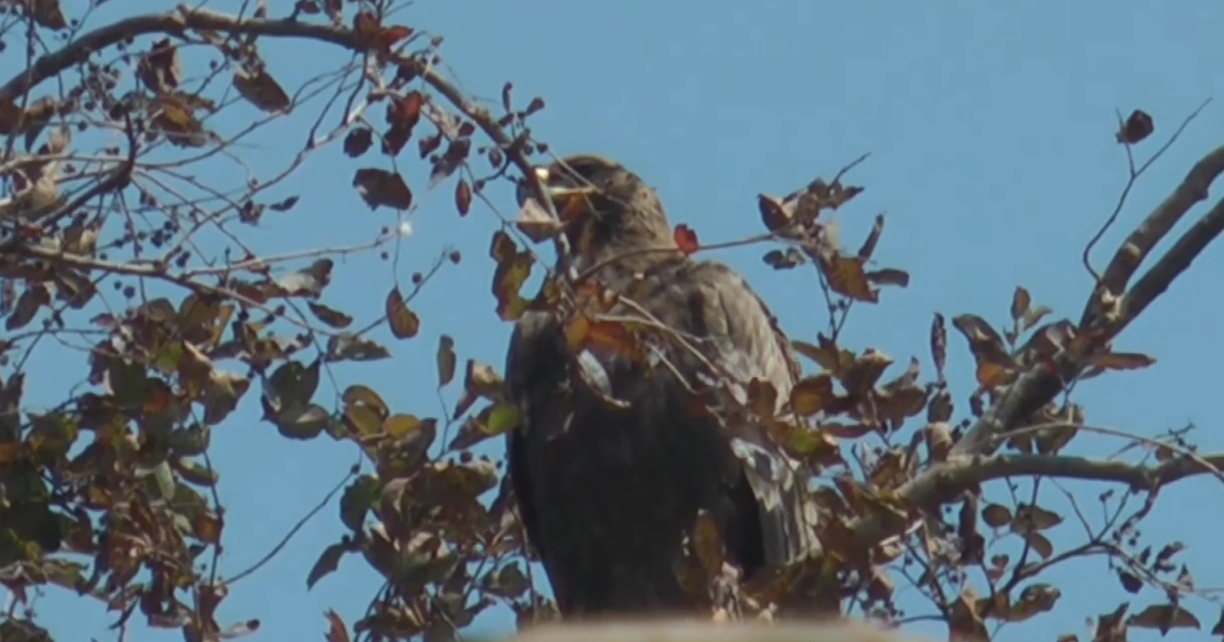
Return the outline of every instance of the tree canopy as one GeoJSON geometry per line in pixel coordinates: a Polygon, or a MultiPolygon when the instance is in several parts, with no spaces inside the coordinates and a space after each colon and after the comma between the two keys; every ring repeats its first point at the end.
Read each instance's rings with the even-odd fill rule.
{"type": "MultiPolygon", "coordinates": [[[[492,266],[484,282],[452,295],[487,298],[490,324],[515,322],[529,307],[558,313],[573,348],[641,349],[622,320],[564,303],[588,292],[549,268],[549,221],[514,221],[496,191],[518,186],[544,197],[534,166],[555,158],[530,125],[548,97],[518,96],[511,81],[498,88],[459,89],[441,53],[442,37],[417,26],[397,2],[299,0],[291,7],[260,3],[232,13],[189,7],[138,7],[107,22],[92,15],[110,3],[6,0],[0,26],[5,60],[21,61],[0,86],[0,317],[0,583],[11,595],[0,618],[2,640],[50,640],[55,629],[33,607],[38,589],[70,592],[107,605],[119,640],[133,627],[180,628],[188,641],[236,637],[257,631],[260,621],[224,622],[216,614],[235,581],[261,569],[220,569],[228,522],[209,438],[240,407],[251,407],[288,442],[323,441],[361,453],[342,482],[306,519],[338,519],[347,532],[300,571],[308,588],[324,581],[341,564],[367,564],[383,582],[369,587],[369,610],[321,614],[319,628],[327,640],[453,639],[488,609],[511,608],[522,625],[557,617],[533,564],[501,463],[481,448],[516,428],[520,418],[496,366],[465,357],[458,337],[441,334],[433,363],[404,366],[436,370],[437,415],[417,416],[361,373],[366,364],[392,359],[400,342],[419,341],[423,321],[446,325],[448,311],[420,308],[415,299],[439,272],[468,259],[450,247],[435,247],[428,264],[400,280],[397,269],[417,191],[445,190],[457,216],[478,218],[492,266]],[[364,243],[268,255],[247,242],[253,230],[290,224],[276,217],[310,205],[276,186],[330,148],[347,157],[334,187],[352,189],[371,210],[395,215],[364,243]],[[391,265],[391,284],[360,284],[381,304],[372,318],[332,303],[329,287],[359,255],[391,265]],[[340,54],[341,65],[290,84],[263,54],[265,42],[289,39],[340,54]],[[243,139],[307,112],[313,124],[276,168],[246,162],[243,139]],[[54,404],[30,403],[32,388],[53,391],[54,404]],[[30,365],[49,358],[65,360],[34,376],[30,365]],[[410,184],[409,167],[424,169],[426,185],[410,184]]],[[[1050,568],[1086,556],[1105,556],[1118,580],[1118,609],[1092,617],[1090,633],[1068,631],[1062,640],[1121,642],[1129,629],[1193,629],[1224,636],[1224,614],[1197,588],[1178,541],[1149,541],[1137,533],[1165,487],[1193,476],[1223,477],[1224,453],[1199,453],[1184,429],[1145,439],[1091,424],[1072,394],[1079,381],[1154,364],[1154,356],[1114,349],[1114,343],[1224,230],[1224,199],[1209,199],[1209,187],[1224,170],[1224,147],[1207,150],[1155,209],[1106,249],[1131,190],[1198,114],[1151,116],[1138,109],[1118,116],[1116,139],[1129,164],[1129,178],[1112,214],[1084,250],[1083,264],[1095,284],[1077,311],[1055,313],[1018,285],[1011,296],[1008,327],[993,327],[982,310],[936,313],[929,320],[929,372],[916,357],[894,359],[885,345],[854,345],[845,338],[850,309],[888,305],[891,291],[909,286],[911,274],[876,250],[887,229],[881,213],[857,239],[840,230],[839,215],[856,207],[858,158],[785,194],[758,195],[759,235],[707,243],[696,226],[676,225],[673,240],[688,255],[752,245],[773,269],[806,271],[821,293],[827,317],[818,328],[789,329],[806,371],[777,414],[775,389],[745,380],[742,408],[768,422],[773,439],[813,470],[810,494],[830,517],[817,527],[824,555],[734,589],[735,601],[714,606],[711,619],[770,619],[773,603],[835,596],[843,614],[905,624],[933,618],[964,639],[981,640],[1044,615],[1075,587],[1044,581],[1050,568]],[[1112,491],[1079,497],[1074,515],[1042,506],[1058,479],[1111,482],[1112,491]],[[1123,456],[1071,457],[1063,449],[1090,432],[1126,438],[1134,445],[1123,456]],[[976,387],[954,391],[944,374],[949,359],[973,359],[976,387]],[[1056,548],[1047,532],[1065,522],[1077,522],[1085,533],[1076,547],[1056,548]],[[927,613],[913,614],[896,603],[902,585],[921,595],[927,613]],[[1165,599],[1132,599],[1146,587],[1165,599]]],[[[698,517],[677,573],[701,592],[725,584],[723,543],[709,519],[698,517]]]]}

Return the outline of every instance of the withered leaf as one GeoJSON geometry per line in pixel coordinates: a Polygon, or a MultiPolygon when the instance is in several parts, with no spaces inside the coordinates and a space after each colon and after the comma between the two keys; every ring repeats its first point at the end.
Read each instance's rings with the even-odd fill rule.
{"type": "Polygon", "coordinates": [[[16,305],[11,313],[5,321],[5,329],[10,332],[23,328],[33,320],[40,308],[50,303],[50,297],[44,284],[39,283],[28,286],[18,298],[16,305]]]}
{"type": "Polygon", "coordinates": [[[28,0],[14,6],[24,6],[29,15],[37,25],[55,30],[68,28],[68,24],[62,11],[59,0],[28,0]]]}
{"type": "Polygon", "coordinates": [[[1136,594],[1143,588],[1143,582],[1136,576],[1124,570],[1118,570],[1117,575],[1122,586],[1128,593],[1136,594]]]}
{"type": "Polygon", "coordinates": [[[372,361],[390,358],[390,353],[386,348],[368,339],[347,332],[331,336],[328,341],[326,355],[327,362],[352,361],[372,361]]]}
{"type": "Polygon", "coordinates": [[[1150,605],[1141,612],[1128,618],[1127,623],[1132,627],[1147,629],[1156,629],[1165,634],[1170,630],[1179,628],[1200,629],[1202,625],[1197,618],[1187,610],[1175,604],[1150,605]]]}
{"type": "Polygon", "coordinates": [[[863,260],[857,257],[848,257],[837,253],[833,253],[821,258],[822,270],[829,283],[829,287],[837,293],[857,301],[873,303],[878,302],[878,294],[866,277],[863,260]]]}
{"type": "Polygon", "coordinates": [[[1154,122],[1151,116],[1142,110],[1134,110],[1128,117],[1114,136],[1119,143],[1130,145],[1140,142],[1150,136],[1154,131],[1154,122]]]}
{"type": "Polygon", "coordinates": [[[340,615],[331,609],[328,609],[325,615],[328,621],[328,630],[325,635],[326,642],[351,642],[351,638],[348,632],[346,624],[340,615]]]}
{"type": "Polygon", "coordinates": [[[945,380],[945,369],[947,358],[947,337],[945,320],[942,314],[935,312],[930,331],[930,348],[936,372],[941,382],[945,380]]]}
{"type": "Polygon", "coordinates": [[[790,406],[793,412],[803,417],[811,416],[823,410],[834,398],[832,378],[827,374],[822,374],[804,378],[795,384],[790,393],[790,406]]]}
{"type": "Polygon", "coordinates": [[[980,386],[987,388],[1003,384],[1010,380],[1015,374],[1017,366],[1005,347],[1002,337],[981,317],[970,314],[962,314],[953,318],[953,325],[966,337],[976,361],[976,377],[980,386]]]}
{"type": "Polygon", "coordinates": [[[464,391],[456,404],[453,415],[457,419],[469,410],[476,400],[482,398],[495,402],[503,401],[507,399],[504,388],[504,381],[494,368],[488,365],[469,359],[465,369],[464,391]]]}
{"type": "Polygon", "coordinates": [[[277,282],[278,295],[291,297],[298,296],[313,298],[320,296],[323,290],[330,282],[334,262],[326,257],[316,260],[308,267],[285,276],[277,282]]]}
{"type": "Polygon", "coordinates": [[[289,407],[275,417],[276,428],[281,435],[291,439],[304,440],[310,440],[319,436],[331,420],[331,416],[327,410],[316,404],[309,404],[304,406],[289,407]]]}
{"type": "Polygon", "coordinates": [[[1031,296],[1028,290],[1021,286],[1017,286],[1014,292],[1010,310],[1011,316],[1014,321],[1020,321],[1028,312],[1032,303],[1031,296]]]}
{"type": "Polygon", "coordinates": [[[878,380],[893,362],[891,358],[877,349],[869,348],[837,377],[847,392],[854,394],[861,394],[873,388],[878,380]]]}
{"type": "Polygon", "coordinates": [[[500,568],[497,572],[485,575],[486,589],[493,594],[508,598],[514,598],[524,594],[532,587],[530,581],[517,562],[512,562],[500,568]]]}
{"type": "Polygon", "coordinates": [[[386,123],[392,127],[405,130],[410,134],[412,130],[419,121],[426,96],[419,91],[414,90],[401,97],[393,96],[387,107],[386,114],[386,123]]]}
{"type": "Polygon", "coordinates": [[[908,272],[904,270],[892,268],[884,268],[879,270],[869,271],[865,273],[866,279],[871,283],[877,285],[886,285],[902,287],[908,287],[910,280],[910,276],[908,272]]]}
{"type": "Polygon", "coordinates": [[[321,321],[333,328],[342,329],[351,325],[354,318],[338,310],[333,309],[325,305],[308,300],[307,304],[312,313],[321,321]]]}
{"type": "Polygon", "coordinates": [[[461,216],[466,216],[470,211],[472,200],[472,193],[471,188],[466,180],[460,179],[457,183],[454,197],[457,210],[461,216]]]}
{"type": "Polygon", "coordinates": [[[1029,532],[1022,535],[1026,543],[1030,548],[1044,559],[1048,559],[1052,556],[1054,551],[1053,546],[1049,539],[1040,533],[1036,532],[1029,532]]]}
{"type": "Polygon", "coordinates": [[[308,589],[312,588],[319,580],[337,570],[341,559],[344,555],[355,550],[352,544],[346,542],[330,545],[324,550],[308,574],[306,582],[308,589]]]}
{"type": "Polygon", "coordinates": [[[819,346],[799,340],[792,340],[791,345],[799,354],[812,360],[836,377],[840,377],[856,360],[854,353],[848,350],[839,348],[833,341],[819,333],[818,338],[819,346]]]}
{"type": "Polygon", "coordinates": [[[278,113],[288,111],[290,104],[290,97],[266,69],[261,67],[255,70],[237,69],[233,77],[233,85],[241,96],[261,110],[270,113],[278,113]]]}
{"type": "Polygon", "coordinates": [[[1036,505],[1020,504],[1017,510],[1016,517],[1013,523],[1013,530],[1018,532],[1046,530],[1062,523],[1063,519],[1059,514],[1036,505]]]}
{"type": "Polygon", "coordinates": [[[776,249],[768,251],[762,258],[763,262],[776,270],[788,270],[804,264],[806,261],[805,257],[795,248],[787,248],[785,251],[776,249]]]}
{"type": "Polygon", "coordinates": [[[494,234],[489,254],[497,263],[493,278],[492,290],[497,302],[497,312],[500,318],[506,321],[516,321],[526,310],[528,303],[520,294],[521,289],[530,276],[534,261],[532,253],[528,251],[519,251],[516,243],[505,232],[499,231],[494,234]]]}
{"type": "Polygon", "coordinates": [[[408,339],[416,336],[420,330],[420,320],[417,314],[408,308],[407,304],[398,287],[393,287],[386,297],[385,310],[389,325],[393,335],[399,339],[408,339]]]}
{"type": "Polygon", "coordinates": [[[268,205],[269,209],[279,212],[284,212],[289,210],[297,204],[299,200],[298,196],[294,195],[286,198],[284,200],[268,205]]]}
{"type": "Polygon", "coordinates": [[[1155,363],[1155,359],[1148,355],[1137,353],[1122,353],[1112,352],[1107,354],[1099,355],[1090,360],[1090,365],[1110,370],[1132,370],[1145,368],[1155,363]]]}
{"type": "Polygon", "coordinates": [[[357,128],[350,131],[346,136],[343,142],[343,151],[347,156],[355,158],[365,153],[372,145],[373,139],[373,135],[371,130],[367,128],[357,128]]]}
{"type": "Polygon", "coordinates": [[[438,383],[438,388],[442,388],[451,382],[454,378],[457,362],[457,358],[454,349],[454,342],[453,338],[444,334],[439,337],[439,341],[436,354],[436,360],[438,383]]]}
{"type": "Polygon", "coordinates": [[[874,428],[868,424],[860,423],[850,425],[833,422],[820,424],[820,430],[832,437],[843,439],[855,439],[860,438],[872,432],[874,428]]]}
{"type": "Polygon", "coordinates": [[[885,218],[883,214],[878,214],[875,218],[872,229],[857,253],[857,257],[865,261],[870,259],[874,253],[884,228],[885,218]]]}
{"type": "Polygon", "coordinates": [[[790,225],[792,218],[792,213],[783,202],[773,197],[763,194],[758,194],[757,202],[762,221],[766,229],[771,232],[777,232],[790,225]]]}
{"type": "Polygon", "coordinates": [[[356,171],[352,184],[357,188],[359,194],[371,209],[384,205],[395,209],[406,210],[412,205],[413,195],[410,189],[400,174],[376,168],[361,168],[356,171]]]}

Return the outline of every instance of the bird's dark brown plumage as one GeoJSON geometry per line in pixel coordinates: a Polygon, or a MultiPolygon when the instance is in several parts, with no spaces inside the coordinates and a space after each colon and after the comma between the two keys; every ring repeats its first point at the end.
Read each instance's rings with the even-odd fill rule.
{"type": "Polygon", "coordinates": [[[559,268],[585,270],[601,265],[592,277],[612,291],[624,292],[636,304],[619,303],[608,315],[630,316],[645,311],[663,327],[661,349],[672,369],[603,353],[574,356],[567,347],[561,323],[551,313],[529,312],[517,323],[508,352],[506,374],[511,395],[524,411],[525,422],[508,437],[509,470],[529,539],[540,554],[563,615],[580,616],[686,610],[698,603],[680,587],[673,568],[685,535],[702,509],[709,511],[720,527],[730,559],[750,575],[768,565],[783,564],[817,552],[812,513],[788,460],[758,425],[748,420],[723,422],[693,409],[691,388],[699,388],[706,405],[728,405],[728,392],[706,385],[720,377],[742,387],[754,378],[770,382],[785,400],[799,373],[792,350],[763,303],[736,272],[717,262],[692,260],[676,251],[665,212],[653,190],[635,175],[605,158],[582,156],[565,159],[549,167],[548,182],[558,192],[582,191],[580,207],[560,198],[557,207],[568,218],[566,235],[573,254],[558,257],[559,268]],[[611,396],[629,404],[621,409],[608,404],[577,376],[583,362],[597,361],[611,396]],[[683,336],[691,348],[680,348],[674,338],[683,336]],[[671,252],[646,252],[647,248],[672,248],[671,252]]]}

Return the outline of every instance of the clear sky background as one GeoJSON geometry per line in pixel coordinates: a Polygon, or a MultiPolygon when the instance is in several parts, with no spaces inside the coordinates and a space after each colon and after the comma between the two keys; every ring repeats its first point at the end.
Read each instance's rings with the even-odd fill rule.
{"type": "MultiPolygon", "coordinates": [[[[596,152],[619,159],[657,187],[674,221],[690,224],[705,242],[732,240],[762,231],[754,200],[758,191],[781,195],[870,151],[873,155],[849,180],[868,189],[839,215],[845,244],[856,248],[878,212],[887,211],[887,230],[875,258],[913,273],[909,290],[887,289],[881,305],[854,309],[844,341],[855,350],[874,345],[903,363],[917,355],[930,373],[927,339],[932,314],[977,313],[1001,326],[1015,285],[1023,285],[1059,316],[1078,317],[1091,283],[1079,260],[1083,246],[1109,214],[1127,178],[1124,151],[1112,140],[1116,112],[1140,108],[1155,116],[1156,135],[1137,149],[1145,159],[1195,107],[1224,88],[1219,32],[1224,5],[1204,0],[1159,3],[1128,1],[934,2],[703,1],[419,0],[395,20],[445,36],[443,55],[464,89],[494,101],[508,79],[521,105],[540,94],[548,107],[534,119],[536,133],[559,153],[596,152]]],[[[414,303],[424,322],[420,337],[391,345],[395,360],[336,369],[342,384],[364,382],[376,388],[399,411],[436,416],[434,351],[439,333],[453,335],[460,356],[501,366],[510,328],[494,315],[487,250],[495,219],[482,204],[461,220],[451,202],[453,182],[429,193],[412,144],[401,157],[421,203],[401,252],[398,278],[427,269],[443,245],[454,245],[466,256],[461,266],[445,268],[414,303]]],[[[1149,436],[1193,421],[1203,450],[1224,450],[1219,372],[1224,346],[1218,339],[1224,247],[1213,247],[1120,340],[1119,349],[1152,353],[1159,362],[1145,371],[1113,374],[1084,383],[1076,392],[1092,423],[1149,436]]],[[[237,413],[214,431],[212,457],[223,477],[220,493],[228,512],[222,574],[233,575],[260,559],[347,472],[357,453],[325,438],[309,443],[287,442],[259,418],[255,388],[237,413]]],[[[381,583],[356,557],[308,593],[304,577],[319,553],[343,533],[334,503],[308,524],[273,561],[235,586],[220,612],[230,623],[258,617],[264,625],[252,640],[319,640],[328,607],[355,622],[381,583]]],[[[267,253],[361,242],[396,220],[388,210],[369,211],[349,185],[353,171],[378,159],[349,160],[333,149],[317,155],[271,195],[303,197],[289,214],[269,213],[250,239],[267,253]]],[[[1224,586],[1224,567],[1216,548],[1224,520],[1224,487],[1203,477],[1167,489],[1141,533],[1155,547],[1181,539],[1200,586],[1224,586]]],[[[1045,577],[1064,591],[1052,615],[1007,629],[1000,640],[1053,639],[1060,633],[1086,634],[1084,619],[1114,609],[1126,596],[1103,558],[1063,566],[1045,577]]],[[[1101,266],[1126,231],[1168,193],[1198,157],[1224,141],[1224,103],[1215,102],[1137,187],[1116,228],[1094,257],[1101,266]]],[[[743,272],[779,315],[792,337],[811,340],[825,325],[823,302],[811,267],[778,274],[762,264],[758,247],[718,255],[743,272]]],[[[390,281],[387,263],[359,256],[341,262],[324,302],[357,314],[359,324],[380,314],[390,281]]],[[[61,640],[113,639],[113,614],[64,591],[51,590],[37,604],[43,620],[61,640]]],[[[318,103],[244,141],[243,160],[270,177],[299,149],[318,103]]],[[[273,72],[288,89],[345,61],[347,56],[313,43],[267,42],[261,45],[273,72]]],[[[58,402],[54,370],[83,357],[49,350],[33,367],[33,405],[58,402]]],[[[967,412],[973,365],[963,338],[952,335],[949,365],[960,418],[967,412]]],[[[256,114],[250,105],[238,105],[210,124],[233,133],[256,114]]],[[[1212,606],[1192,600],[1205,631],[1170,635],[1178,642],[1203,639],[1218,615],[1212,606]]],[[[170,8],[169,2],[107,4],[92,23],[137,10],[170,8]]],[[[1122,443],[1082,436],[1073,451],[1105,456],[1122,443]]],[[[507,631],[513,618],[502,608],[479,619],[480,632],[507,631]]],[[[1083,540],[1073,517],[1051,534],[1058,548],[1083,540]]],[[[1068,484],[1091,517],[1101,485],[1068,484]]],[[[128,635],[134,642],[177,640],[178,634],[138,627],[128,635]]],[[[932,611],[910,591],[902,600],[912,615],[932,611]]],[[[505,189],[491,195],[508,214],[514,205],[505,189]]],[[[1162,599],[1147,588],[1135,599],[1139,607],[1162,599]]],[[[5,54],[6,77],[17,70],[16,48],[5,54]]],[[[270,0],[272,15],[285,15],[292,2],[270,0]]],[[[1046,488],[1051,508],[1067,507],[1053,488],[1046,488]]]]}

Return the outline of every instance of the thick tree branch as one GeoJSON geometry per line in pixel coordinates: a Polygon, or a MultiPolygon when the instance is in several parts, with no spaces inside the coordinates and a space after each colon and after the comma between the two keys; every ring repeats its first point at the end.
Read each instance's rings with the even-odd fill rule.
{"type": "Polygon", "coordinates": [[[1099,288],[1089,300],[1082,314],[1080,323],[1082,328],[1091,322],[1098,308],[1099,292],[1103,289],[1115,296],[1120,296],[1138,268],[1154,247],[1169,232],[1194,204],[1207,198],[1210,185],[1224,170],[1224,145],[1209,153],[1196,163],[1179,186],[1143,221],[1134,229],[1115,254],[1102,276],[1099,288]]]}
{"type": "MultiPolygon", "coordinates": [[[[986,413],[971,426],[953,448],[948,458],[970,467],[1004,466],[999,458],[980,458],[993,452],[999,443],[998,437],[1016,428],[1059,394],[1082,370],[1085,359],[1118,333],[1155,300],[1224,229],[1224,201],[1219,202],[1176,242],[1166,255],[1124,295],[1117,315],[1099,315],[1102,288],[1095,288],[1078,329],[1082,336],[1050,362],[1024,372],[986,413]]],[[[1224,171],[1224,145],[1203,156],[1174,191],[1123,241],[1105,272],[1102,283],[1110,284],[1110,291],[1120,293],[1149,252],[1196,202],[1207,199],[1209,185],[1224,171]]],[[[896,491],[903,502],[920,504],[954,499],[958,493],[946,493],[950,463],[927,470],[896,491]]],[[[866,549],[905,531],[907,523],[886,523],[884,516],[868,515],[855,520],[850,526],[858,543],[866,549]]],[[[1145,475],[1129,469],[1100,467],[1091,470],[1108,473],[1105,477],[1088,477],[1134,484],[1145,475]]],[[[1066,457],[1025,456],[1050,460],[1047,465],[1020,459],[1038,475],[1041,466],[1066,466],[1066,457]]],[[[1161,473],[1163,482],[1186,476],[1181,468],[1170,467],[1161,473]]],[[[1069,470],[1087,471],[1082,465],[1069,470]]]]}
{"type": "Polygon", "coordinates": [[[1198,221],[1178,239],[1172,248],[1146,273],[1135,283],[1123,299],[1122,314],[1122,323],[1128,323],[1138,316],[1156,298],[1165,292],[1175,278],[1188,269],[1193,260],[1224,230],[1224,199],[1221,199],[1198,221]]]}
{"type": "MultiPolygon", "coordinates": [[[[1149,491],[1197,475],[1212,474],[1224,484],[1224,452],[1194,457],[1178,456],[1154,467],[1117,461],[1096,460],[1082,457],[1026,454],[1015,454],[956,456],[934,466],[897,489],[896,494],[909,505],[922,506],[942,505],[962,497],[964,492],[989,481],[1020,477],[1051,477],[1127,484],[1131,489],[1149,491]]],[[[858,519],[852,526],[856,542],[865,550],[877,543],[902,532],[908,524],[882,515],[858,519]]]]}

